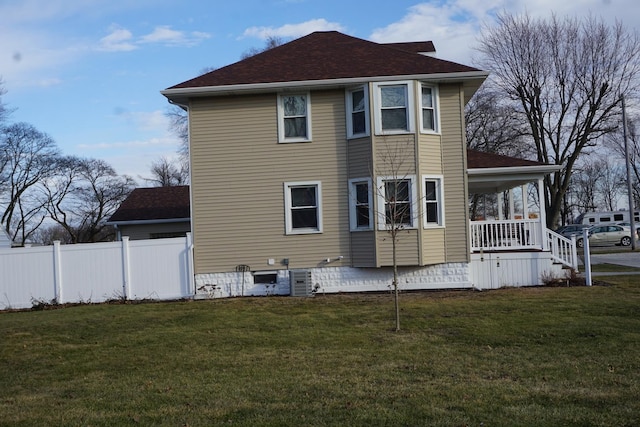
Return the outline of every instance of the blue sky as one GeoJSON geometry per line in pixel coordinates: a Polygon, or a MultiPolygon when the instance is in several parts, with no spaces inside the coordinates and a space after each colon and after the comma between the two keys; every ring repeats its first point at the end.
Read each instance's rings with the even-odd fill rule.
{"type": "Polygon", "coordinates": [[[432,40],[441,58],[472,65],[475,45],[480,27],[491,24],[496,13],[503,10],[543,17],[593,14],[612,24],[617,19],[629,28],[640,28],[640,4],[635,0],[486,0],[420,1],[396,0],[263,0],[214,1],[194,0],[0,0],[0,74],[6,94],[2,100],[16,110],[10,117],[11,122],[27,122],[52,136],[64,153],[107,160],[120,174],[129,174],[143,183],[139,176],[147,176],[150,164],[161,157],[174,157],[179,142],[169,131],[165,114],[168,104],[159,91],[198,75],[204,68],[219,67],[235,62],[250,48],[262,48],[268,36],[293,39],[317,30],[336,30],[358,37],[378,42],[432,40]]]}

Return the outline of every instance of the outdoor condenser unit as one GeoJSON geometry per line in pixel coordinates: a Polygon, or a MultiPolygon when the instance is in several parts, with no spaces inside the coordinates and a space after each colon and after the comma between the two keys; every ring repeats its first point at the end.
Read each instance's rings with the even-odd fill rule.
{"type": "Polygon", "coordinates": [[[307,270],[291,270],[289,274],[290,274],[290,296],[312,296],[312,288],[311,271],[307,270]]]}

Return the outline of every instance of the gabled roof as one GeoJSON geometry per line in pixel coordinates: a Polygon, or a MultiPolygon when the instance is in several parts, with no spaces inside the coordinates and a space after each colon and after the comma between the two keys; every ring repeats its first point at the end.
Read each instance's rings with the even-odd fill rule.
{"type": "Polygon", "coordinates": [[[191,96],[208,96],[218,93],[226,94],[249,90],[253,91],[306,85],[311,86],[344,85],[367,81],[407,78],[429,78],[456,81],[474,81],[472,85],[474,91],[486,77],[488,73],[472,67],[418,53],[424,51],[434,50],[432,42],[417,42],[381,44],[357,38],[334,31],[316,32],[181,83],[161,92],[175,102],[180,102],[191,96]]]}
{"type": "Polygon", "coordinates": [[[134,189],[108,221],[115,224],[122,223],[163,222],[163,220],[177,220],[181,219],[187,221],[190,219],[190,205],[189,186],[173,186],[171,187],[162,187],[138,188],[134,189]]]}

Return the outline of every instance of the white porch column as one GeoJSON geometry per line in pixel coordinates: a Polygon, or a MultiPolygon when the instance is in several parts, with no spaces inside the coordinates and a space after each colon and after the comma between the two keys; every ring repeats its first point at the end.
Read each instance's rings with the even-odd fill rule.
{"type": "Polygon", "coordinates": [[[514,193],[513,188],[510,188],[508,193],[509,203],[509,218],[507,219],[514,220],[515,218],[515,206],[514,193]]]}
{"type": "Polygon", "coordinates": [[[503,206],[504,204],[504,192],[500,191],[498,194],[498,220],[503,220],[504,218],[503,206]]]}
{"type": "Polygon", "coordinates": [[[527,220],[528,218],[529,220],[528,207],[528,184],[523,184],[521,187],[522,194],[523,212],[523,219],[527,220]]]}
{"type": "Polygon", "coordinates": [[[546,237],[546,203],[544,195],[544,184],[543,179],[538,179],[538,194],[540,210],[539,215],[541,235],[542,248],[544,251],[549,250],[549,246],[546,237]]]}

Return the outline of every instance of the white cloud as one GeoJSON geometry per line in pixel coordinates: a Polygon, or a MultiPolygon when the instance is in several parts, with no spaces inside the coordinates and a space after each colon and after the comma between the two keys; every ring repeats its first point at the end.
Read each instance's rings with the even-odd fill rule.
{"type": "Polygon", "coordinates": [[[99,40],[98,50],[113,52],[131,51],[137,49],[137,46],[132,42],[133,36],[129,30],[115,26],[112,26],[111,33],[99,40]]]}
{"type": "Polygon", "coordinates": [[[324,19],[314,19],[297,24],[288,24],[278,27],[251,27],[246,29],[243,33],[243,37],[256,37],[264,40],[270,37],[278,37],[295,38],[303,36],[315,31],[345,31],[345,28],[341,24],[329,22],[324,19]]]}
{"type": "Polygon", "coordinates": [[[475,5],[475,3],[462,1],[455,1],[440,5],[436,5],[429,3],[422,3],[411,7],[408,12],[402,19],[383,28],[375,29],[369,38],[373,41],[380,42],[419,41],[430,40],[434,42],[438,57],[463,63],[469,64],[470,60],[469,56],[471,48],[475,41],[480,28],[480,21],[486,18],[492,9],[471,8],[464,3],[475,5]]]}
{"type": "Polygon", "coordinates": [[[194,46],[202,40],[210,37],[209,33],[195,31],[195,32],[188,33],[181,31],[174,30],[169,26],[157,26],[152,33],[140,37],[139,43],[157,43],[169,46],[194,46]]]}

